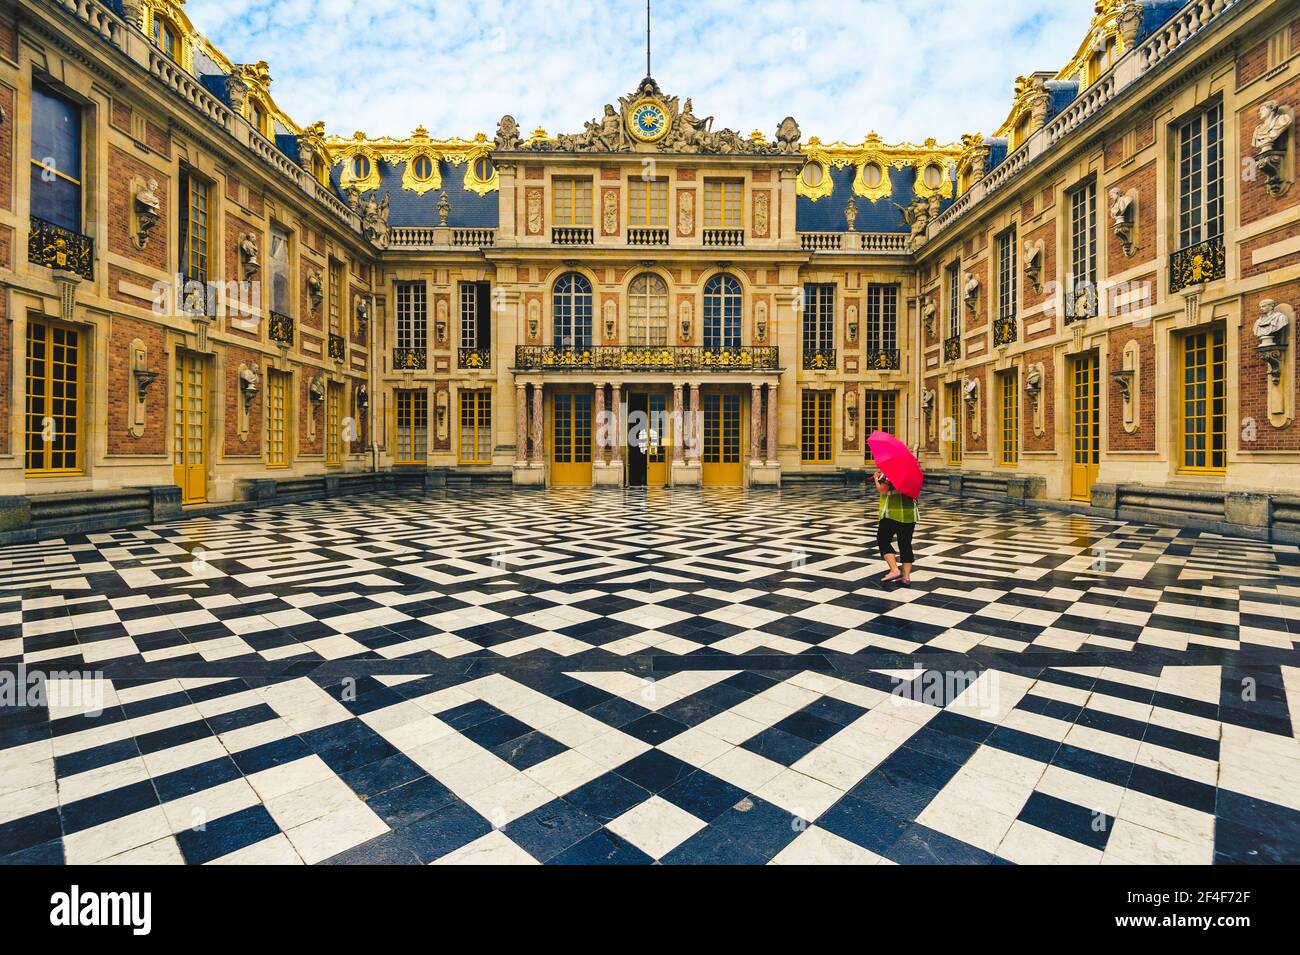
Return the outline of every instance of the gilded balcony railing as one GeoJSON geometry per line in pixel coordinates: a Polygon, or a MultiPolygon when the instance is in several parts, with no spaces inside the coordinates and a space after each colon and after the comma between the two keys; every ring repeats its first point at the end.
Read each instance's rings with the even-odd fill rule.
{"type": "Polygon", "coordinates": [[[802,369],[807,370],[825,371],[836,369],[836,350],[832,348],[818,348],[805,345],[802,355],[802,369]]]}
{"type": "Polygon", "coordinates": [[[1098,315],[1098,294],[1095,286],[1087,282],[1082,282],[1073,290],[1067,290],[1065,294],[1064,311],[1064,320],[1067,325],[1075,322],[1084,321],[1098,315]]]}
{"type": "Polygon", "coordinates": [[[759,371],[780,370],[778,348],[774,346],[732,347],[666,346],[516,346],[515,371],[670,371],[674,372],[759,371]]]}
{"type": "Polygon", "coordinates": [[[900,351],[896,348],[877,348],[867,347],[865,365],[866,370],[896,370],[900,368],[900,351]]]}
{"type": "Polygon", "coordinates": [[[395,370],[405,370],[410,371],[427,369],[427,351],[423,348],[396,346],[393,351],[393,366],[395,370]]]}
{"type": "Polygon", "coordinates": [[[1170,292],[1178,292],[1185,288],[1222,278],[1226,275],[1226,255],[1223,237],[1219,236],[1175,252],[1170,257],[1170,292]]]}
{"type": "Polygon", "coordinates": [[[458,368],[471,370],[488,368],[491,364],[491,348],[461,347],[458,350],[458,368]]]}
{"type": "Polygon", "coordinates": [[[945,361],[954,361],[960,359],[961,355],[961,341],[960,336],[955,335],[945,339],[943,345],[943,353],[945,361]]]}
{"type": "Polygon", "coordinates": [[[31,216],[28,250],[28,258],[31,263],[57,270],[72,272],[88,280],[93,280],[94,254],[93,238],[75,232],[35,216],[31,216]]]}
{"type": "Polygon", "coordinates": [[[993,337],[995,346],[1001,346],[1013,343],[1017,340],[1018,334],[1017,322],[1014,316],[996,318],[993,325],[993,337]]]}
{"type": "Polygon", "coordinates": [[[295,321],[292,317],[275,311],[271,311],[268,326],[268,335],[270,340],[278,345],[292,347],[294,342],[295,326],[295,321]]]}
{"type": "Polygon", "coordinates": [[[328,338],[328,355],[333,361],[341,363],[345,360],[346,346],[346,342],[343,336],[331,333],[328,338]]]}

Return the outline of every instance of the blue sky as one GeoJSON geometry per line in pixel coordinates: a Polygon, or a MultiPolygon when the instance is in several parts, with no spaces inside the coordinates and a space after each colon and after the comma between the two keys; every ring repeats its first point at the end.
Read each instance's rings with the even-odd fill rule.
{"type": "MultiPolygon", "coordinates": [[[[962,132],[991,133],[1006,116],[1016,75],[1064,66],[1086,34],[1094,3],[1089,0],[653,0],[653,73],[666,92],[693,98],[695,113],[745,133],[757,127],[770,137],[784,115],[794,115],[807,136],[858,142],[871,129],[887,140],[956,140],[962,132]]],[[[405,135],[421,123],[435,136],[491,134],[502,113],[512,113],[526,131],[542,124],[549,132],[572,132],[635,86],[645,71],[644,0],[189,0],[185,8],[195,25],[235,62],[269,61],[276,102],[300,124],[323,118],[331,134],[405,135]]]]}

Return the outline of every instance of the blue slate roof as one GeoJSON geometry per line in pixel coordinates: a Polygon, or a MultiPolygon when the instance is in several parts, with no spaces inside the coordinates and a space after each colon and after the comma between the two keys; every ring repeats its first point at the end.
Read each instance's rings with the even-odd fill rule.
{"type": "MultiPolygon", "coordinates": [[[[386,191],[390,198],[389,225],[395,227],[419,226],[428,227],[440,224],[437,206],[441,192],[446,192],[451,207],[447,225],[457,228],[496,228],[499,223],[498,192],[492,191],[483,196],[463,188],[468,164],[455,165],[446,160],[438,161],[443,186],[420,195],[402,188],[404,165],[391,163],[381,160],[378,165],[381,182],[380,188],[363,194],[377,197],[386,191]]],[[[337,195],[346,203],[347,197],[338,186],[343,164],[336,164],[331,170],[331,182],[337,195]]]]}
{"type": "Polygon", "coordinates": [[[1138,44],[1147,38],[1166,22],[1185,4],[1186,0],[1140,0],[1144,8],[1137,39],[1138,44]]]}
{"type": "MultiPolygon", "coordinates": [[[[856,171],[853,166],[831,169],[832,194],[814,201],[802,196],[797,197],[796,216],[797,230],[812,232],[841,232],[846,230],[845,209],[850,198],[855,200],[858,214],[854,225],[858,232],[906,232],[910,230],[894,203],[905,208],[914,197],[914,184],[915,170],[910,167],[889,169],[892,191],[890,196],[874,202],[853,194],[852,184],[856,171]]],[[[946,208],[952,201],[944,198],[941,202],[941,209],[946,208]]]]}

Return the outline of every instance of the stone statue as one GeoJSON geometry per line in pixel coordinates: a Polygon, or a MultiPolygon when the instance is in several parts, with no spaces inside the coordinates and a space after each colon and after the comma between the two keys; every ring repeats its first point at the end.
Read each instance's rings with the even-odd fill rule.
{"type": "Polygon", "coordinates": [[[326,395],[326,386],[324,380],[321,376],[317,375],[312,378],[309,382],[308,388],[309,398],[315,405],[324,402],[326,395]]]}
{"type": "Polygon", "coordinates": [[[1136,42],[1139,33],[1144,11],[1143,5],[1135,0],[1131,0],[1123,5],[1117,18],[1117,26],[1124,51],[1132,49],[1136,42]]]}
{"type": "Polygon", "coordinates": [[[1025,392],[1036,408],[1042,388],[1042,372],[1039,366],[1035,365],[1028,369],[1025,380],[1025,392]]]}
{"type": "Polygon", "coordinates": [[[933,390],[928,389],[923,392],[921,399],[921,406],[924,414],[928,416],[932,412],[935,398],[935,394],[933,390]]]}
{"type": "Polygon", "coordinates": [[[912,199],[906,207],[893,203],[899,209],[905,223],[910,227],[911,244],[914,250],[924,243],[930,219],[930,204],[926,198],[918,196],[912,199]]]}
{"type": "Polygon", "coordinates": [[[1036,292],[1041,292],[1042,288],[1041,281],[1042,259],[1044,246],[1041,240],[1026,241],[1024,255],[1024,274],[1036,292]]]}
{"type": "Polygon", "coordinates": [[[1262,104],[1259,110],[1260,122],[1252,135],[1252,145],[1257,151],[1255,158],[1256,166],[1265,174],[1268,190],[1274,197],[1283,194],[1291,183],[1283,179],[1283,166],[1286,155],[1286,138],[1294,123],[1294,111],[1272,99],[1262,104]]]}
{"type": "Polygon", "coordinates": [[[1259,317],[1253,325],[1254,334],[1259,338],[1259,347],[1266,348],[1285,344],[1290,322],[1288,315],[1278,307],[1275,299],[1265,298],[1259,302],[1259,317]]]}
{"type": "Polygon", "coordinates": [[[793,117],[788,116],[777,126],[775,141],[773,148],[776,153],[784,155],[794,155],[800,152],[801,130],[793,117]]]}
{"type": "Polygon", "coordinates": [[[324,297],[323,278],[320,270],[313,270],[308,273],[306,284],[313,311],[318,308],[324,297]]]}
{"type": "Polygon", "coordinates": [[[359,337],[363,339],[366,337],[370,318],[368,301],[364,296],[357,299],[355,311],[355,326],[359,337]]]}
{"type": "Polygon", "coordinates": [[[238,381],[246,412],[248,410],[259,388],[259,377],[256,369],[246,364],[240,364],[238,371],[238,381]]]}
{"type": "Polygon", "coordinates": [[[379,201],[372,197],[359,199],[358,210],[362,220],[362,230],[364,237],[381,249],[387,248],[389,241],[389,228],[388,224],[390,201],[389,193],[385,192],[379,201]]]}
{"type": "Polygon", "coordinates": [[[444,190],[441,194],[437,204],[437,208],[440,226],[445,226],[448,224],[451,207],[447,194],[444,190]]]}
{"type": "Polygon", "coordinates": [[[846,221],[847,231],[854,232],[856,227],[856,221],[858,213],[857,206],[855,199],[850,197],[845,207],[844,213],[846,221]]]}
{"type": "Polygon", "coordinates": [[[499,122],[496,134],[494,138],[494,145],[497,150],[507,151],[518,150],[521,141],[517,123],[513,116],[507,114],[503,116],[499,122]]]}
{"type": "Polygon", "coordinates": [[[972,274],[968,274],[963,289],[964,299],[967,307],[970,311],[974,312],[976,308],[980,285],[978,278],[972,274]]]}
{"type": "Polygon", "coordinates": [[[260,271],[259,251],[255,235],[250,232],[241,234],[238,245],[238,251],[242,267],[244,280],[250,279],[253,275],[260,271]]]}
{"type": "Polygon", "coordinates": [[[364,411],[369,407],[369,399],[368,390],[365,384],[361,383],[356,386],[355,392],[356,404],[359,410],[364,411]]]}
{"type": "Polygon", "coordinates": [[[1125,255],[1132,255],[1134,248],[1133,235],[1134,213],[1134,199],[1132,195],[1123,193],[1117,188],[1112,188],[1109,192],[1113,234],[1120,240],[1125,255]]]}
{"type": "Polygon", "coordinates": [[[147,244],[149,236],[161,218],[161,202],[156,192],[158,188],[158,181],[151,178],[146,185],[137,191],[134,197],[134,203],[138,226],[138,230],[135,237],[136,246],[143,250],[147,244]]]}
{"type": "Polygon", "coordinates": [[[963,387],[963,397],[966,402],[973,405],[978,400],[979,394],[979,382],[977,378],[966,377],[963,387]]]}
{"type": "Polygon", "coordinates": [[[925,331],[928,336],[933,336],[935,331],[936,305],[933,299],[928,297],[923,300],[922,311],[922,315],[925,331]]]}

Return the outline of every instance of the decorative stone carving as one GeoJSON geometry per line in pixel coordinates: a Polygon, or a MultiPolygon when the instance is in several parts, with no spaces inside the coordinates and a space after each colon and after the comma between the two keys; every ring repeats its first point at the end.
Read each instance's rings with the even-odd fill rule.
{"type": "Polygon", "coordinates": [[[539,338],[540,332],[540,303],[535,299],[529,301],[527,309],[527,323],[528,337],[530,341],[535,341],[539,338]]]}
{"type": "Polygon", "coordinates": [[[308,390],[309,399],[313,404],[318,405],[324,402],[326,397],[326,385],[324,379],[320,375],[316,375],[309,381],[308,390]]]}
{"type": "Polygon", "coordinates": [[[437,206],[437,210],[439,218],[439,224],[442,226],[447,226],[451,209],[451,204],[446,192],[442,191],[437,206]]]}
{"type": "Polygon", "coordinates": [[[543,227],[543,196],[541,190],[532,189],[527,191],[526,204],[526,225],[529,235],[541,234],[543,227]]]}
{"type": "Polygon", "coordinates": [[[1042,272],[1044,249],[1043,239],[1026,241],[1024,249],[1024,261],[1023,268],[1025,276],[1036,293],[1042,293],[1042,272]]]}
{"type": "Polygon", "coordinates": [[[518,149],[521,141],[518,124],[513,116],[507,114],[503,116],[499,122],[494,141],[495,149],[503,151],[512,151],[518,149]]]}
{"type": "Polygon", "coordinates": [[[161,202],[156,192],[158,188],[158,181],[151,178],[134,193],[133,207],[136,223],[134,241],[137,248],[142,250],[146,247],[149,237],[161,218],[161,202]]]}
{"type": "Polygon", "coordinates": [[[1139,33],[1143,15],[1143,5],[1135,0],[1131,0],[1123,5],[1116,18],[1117,29],[1125,52],[1132,49],[1136,42],[1139,33]]]}
{"type": "Polygon", "coordinates": [[[1138,378],[1140,373],[1141,355],[1141,346],[1137,340],[1131,340],[1124,345],[1121,368],[1112,373],[1112,379],[1120,393],[1122,404],[1122,425],[1127,433],[1136,433],[1140,425],[1140,384],[1138,378]]]}
{"type": "Polygon", "coordinates": [[[1260,120],[1252,136],[1252,146],[1257,150],[1255,161],[1257,168],[1264,173],[1269,193],[1277,197],[1288,191],[1293,182],[1294,170],[1286,168],[1294,163],[1288,163],[1289,144],[1292,139],[1291,132],[1294,125],[1294,112],[1290,107],[1273,100],[1268,100],[1259,107],[1260,120]]]}
{"type": "Polygon", "coordinates": [[[358,337],[364,340],[367,336],[370,317],[368,300],[364,297],[360,297],[356,300],[355,313],[355,326],[358,337]]]}
{"type": "Polygon", "coordinates": [[[135,438],[141,438],[146,430],[147,419],[146,410],[146,400],[149,389],[158,376],[158,372],[148,370],[148,350],[143,341],[137,338],[131,341],[128,351],[130,361],[131,379],[134,386],[129,418],[128,433],[135,438]]]}
{"type": "Polygon", "coordinates": [[[1110,201],[1110,213],[1112,221],[1112,231],[1120,241],[1124,256],[1133,256],[1136,244],[1136,214],[1137,194],[1135,190],[1124,193],[1117,188],[1112,188],[1109,193],[1110,201]]]}
{"type": "Polygon", "coordinates": [[[251,232],[241,234],[238,245],[238,250],[244,281],[249,280],[260,271],[259,251],[255,235],[251,232]]]}
{"type": "Polygon", "coordinates": [[[852,232],[856,231],[856,221],[858,212],[856,200],[851,196],[846,204],[844,212],[847,231],[852,232]]]}
{"type": "Polygon", "coordinates": [[[363,383],[359,383],[355,389],[355,397],[357,408],[364,413],[369,407],[370,401],[367,386],[363,383]]]}
{"type": "Polygon", "coordinates": [[[924,244],[927,238],[926,233],[931,217],[931,204],[925,197],[915,196],[905,208],[897,203],[892,203],[899,209],[903,219],[910,229],[910,249],[914,252],[924,244]]]}
{"type": "Polygon", "coordinates": [[[257,368],[242,363],[238,370],[238,380],[245,413],[249,410],[252,402],[259,390],[260,378],[257,368]]]}
{"type": "Polygon", "coordinates": [[[1259,347],[1270,347],[1277,344],[1286,344],[1290,322],[1288,314],[1280,308],[1274,299],[1266,298],[1259,302],[1259,316],[1253,326],[1253,332],[1259,339],[1259,347]]]}
{"type": "Polygon", "coordinates": [[[844,440],[847,445],[853,445],[857,439],[856,429],[858,413],[858,399],[856,387],[847,390],[845,397],[845,427],[844,440]]]}
{"type": "Polygon", "coordinates": [[[441,346],[446,344],[448,333],[448,305],[445,298],[439,298],[436,305],[435,314],[435,336],[437,344],[441,346]]]}
{"type": "Polygon", "coordinates": [[[1029,366],[1026,371],[1024,389],[1031,406],[1033,431],[1036,436],[1041,437],[1044,432],[1044,408],[1041,399],[1045,376],[1045,369],[1041,363],[1036,363],[1029,366]]]}
{"type": "Polygon", "coordinates": [[[764,300],[759,300],[755,306],[755,340],[760,343],[766,342],[767,338],[768,324],[768,303],[764,300]]]}
{"type": "Polygon", "coordinates": [[[922,299],[921,312],[925,330],[927,336],[933,337],[935,333],[935,327],[937,308],[934,299],[927,296],[922,299]]]}
{"type": "Polygon", "coordinates": [[[615,340],[616,328],[617,324],[616,311],[616,306],[613,300],[607,300],[603,306],[603,316],[605,336],[605,341],[612,344],[615,340]]]}
{"type": "Polygon", "coordinates": [[[966,281],[963,287],[963,296],[965,304],[969,312],[974,315],[977,309],[978,298],[980,290],[980,283],[978,279],[975,275],[968,273],[966,281]]]}
{"type": "Polygon", "coordinates": [[[617,190],[603,190],[602,197],[602,234],[608,236],[617,235],[619,222],[619,198],[617,190]]]}
{"type": "Polygon", "coordinates": [[[368,198],[360,198],[357,203],[357,209],[362,221],[362,233],[365,238],[381,249],[387,248],[389,243],[389,227],[388,222],[390,207],[390,198],[386,191],[378,201],[372,196],[368,198]]]}
{"type": "Polygon", "coordinates": [[[962,395],[971,423],[971,435],[978,438],[981,431],[980,425],[982,417],[980,410],[980,398],[981,392],[979,379],[971,377],[965,377],[962,387],[962,395]]]}
{"type": "Polygon", "coordinates": [[[754,231],[756,236],[763,237],[768,236],[770,223],[769,213],[770,209],[770,194],[766,191],[759,191],[755,193],[754,206],[754,231]]]}
{"type": "Polygon", "coordinates": [[[846,330],[849,343],[852,344],[856,343],[858,338],[858,309],[856,305],[851,304],[846,307],[846,330]]]}
{"type": "Polygon", "coordinates": [[[683,191],[678,194],[678,235],[690,235],[694,233],[694,191],[683,191]]]}
{"type": "Polygon", "coordinates": [[[306,282],[311,307],[313,315],[321,304],[324,296],[324,288],[323,275],[319,269],[313,269],[308,274],[306,282]]]}
{"type": "Polygon", "coordinates": [[[1258,340],[1258,354],[1267,367],[1268,383],[1268,412],[1270,423],[1276,428],[1286,427],[1294,417],[1294,377],[1291,372],[1294,361],[1291,357],[1290,329],[1294,321],[1294,313],[1290,306],[1282,304],[1271,298],[1265,298],[1259,302],[1259,315],[1252,329],[1258,340]]]}
{"type": "Polygon", "coordinates": [[[776,131],[774,152],[783,155],[798,155],[801,151],[801,132],[798,124],[793,117],[787,116],[778,126],[776,131]]]}
{"type": "Polygon", "coordinates": [[[925,432],[928,440],[933,440],[935,435],[936,414],[934,414],[935,408],[935,392],[931,389],[925,389],[921,395],[921,408],[925,423],[925,432]]]}
{"type": "Polygon", "coordinates": [[[226,89],[227,98],[233,111],[242,115],[246,102],[249,90],[248,84],[242,79],[234,75],[227,76],[226,89]]]}
{"type": "Polygon", "coordinates": [[[435,400],[436,435],[439,445],[445,445],[449,435],[448,428],[449,424],[448,419],[450,401],[448,391],[444,389],[438,391],[435,400]]]}
{"type": "Polygon", "coordinates": [[[692,324],[692,307],[690,301],[682,301],[679,307],[680,338],[684,342],[689,342],[691,338],[692,324]]]}
{"type": "Polygon", "coordinates": [[[146,400],[149,389],[159,376],[159,372],[138,368],[134,368],[133,375],[137,400],[143,402],[146,400]]]}

